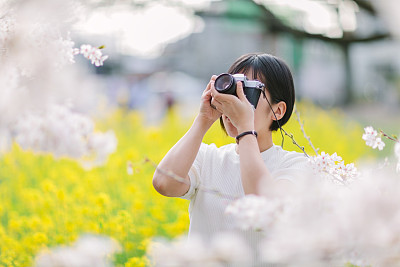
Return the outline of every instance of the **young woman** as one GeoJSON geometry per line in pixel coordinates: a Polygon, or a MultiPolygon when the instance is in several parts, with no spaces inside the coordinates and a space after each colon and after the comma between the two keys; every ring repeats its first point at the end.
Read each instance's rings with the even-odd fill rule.
{"type": "MultiPolygon", "coordinates": [[[[212,76],[201,98],[200,110],[190,129],[171,149],[162,160],[154,174],[153,185],[160,194],[171,197],[180,197],[191,200],[189,211],[190,220],[189,237],[193,234],[200,234],[203,238],[208,239],[218,232],[229,231],[233,230],[234,221],[224,215],[224,211],[229,202],[224,196],[240,197],[246,194],[262,194],[267,196],[288,194],[296,180],[296,174],[306,168],[306,157],[301,153],[284,151],[280,146],[274,145],[272,139],[272,131],[277,130],[289,120],[294,106],[295,96],[293,81],[290,70],[284,62],[275,56],[264,54],[246,54],[237,59],[227,72],[231,74],[243,73],[250,80],[256,79],[262,82],[265,86],[255,109],[249,102],[244,94],[242,82],[238,82],[236,90],[237,96],[228,94],[221,94],[214,87],[216,76],[212,76]],[[214,144],[209,145],[202,143],[203,137],[211,126],[219,118],[223,128],[229,136],[236,138],[237,142],[217,148],[214,144]],[[185,182],[175,180],[168,176],[165,171],[169,171],[185,179],[185,182]],[[214,193],[198,188],[207,188],[220,193],[214,193]]],[[[262,236],[259,232],[246,231],[241,233],[253,245],[257,245],[262,236]]]]}

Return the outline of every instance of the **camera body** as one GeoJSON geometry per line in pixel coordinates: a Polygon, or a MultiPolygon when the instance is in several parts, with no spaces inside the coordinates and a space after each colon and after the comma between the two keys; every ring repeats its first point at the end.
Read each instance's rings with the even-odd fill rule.
{"type": "Polygon", "coordinates": [[[236,84],[238,81],[242,82],[245,96],[256,109],[261,92],[264,88],[264,84],[257,80],[248,80],[244,74],[231,74],[223,73],[218,76],[215,81],[215,89],[219,92],[225,94],[229,94],[237,96],[236,89],[236,84]]]}

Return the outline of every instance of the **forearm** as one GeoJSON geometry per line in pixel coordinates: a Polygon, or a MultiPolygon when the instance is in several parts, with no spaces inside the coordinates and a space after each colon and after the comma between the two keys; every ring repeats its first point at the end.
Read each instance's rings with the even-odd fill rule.
{"type": "Polygon", "coordinates": [[[153,178],[153,184],[156,190],[163,195],[172,197],[181,196],[186,193],[189,188],[189,180],[188,173],[195,159],[204,136],[211,125],[203,121],[197,117],[189,130],[169,151],[161,161],[158,166],[153,178]],[[184,178],[186,182],[178,181],[165,172],[170,172],[179,177],[184,178]]]}
{"type": "Polygon", "coordinates": [[[268,170],[261,156],[258,145],[257,140],[254,135],[245,135],[240,140],[238,149],[240,158],[240,166],[242,183],[245,194],[259,194],[259,187],[260,181],[264,179],[271,180],[271,185],[273,184],[272,179],[268,170]]]}

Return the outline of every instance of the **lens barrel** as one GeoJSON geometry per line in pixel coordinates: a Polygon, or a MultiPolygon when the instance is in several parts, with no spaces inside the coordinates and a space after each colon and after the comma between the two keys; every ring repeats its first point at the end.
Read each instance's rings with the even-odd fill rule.
{"type": "Polygon", "coordinates": [[[234,78],[231,74],[229,74],[223,73],[225,74],[220,74],[216,79],[214,85],[216,90],[221,93],[227,94],[236,95],[236,82],[234,78]]]}

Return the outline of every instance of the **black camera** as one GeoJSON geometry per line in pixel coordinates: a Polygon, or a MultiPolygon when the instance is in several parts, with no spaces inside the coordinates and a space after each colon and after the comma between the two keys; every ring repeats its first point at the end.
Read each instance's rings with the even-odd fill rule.
{"type": "Polygon", "coordinates": [[[237,96],[236,89],[236,84],[238,81],[242,82],[245,96],[252,105],[256,108],[257,106],[260,95],[264,87],[264,84],[257,80],[247,80],[247,77],[243,74],[231,74],[223,73],[218,76],[215,81],[215,89],[219,92],[225,94],[229,94],[237,96]]]}

